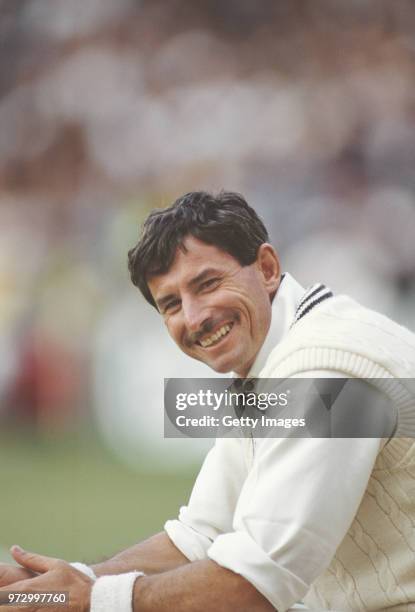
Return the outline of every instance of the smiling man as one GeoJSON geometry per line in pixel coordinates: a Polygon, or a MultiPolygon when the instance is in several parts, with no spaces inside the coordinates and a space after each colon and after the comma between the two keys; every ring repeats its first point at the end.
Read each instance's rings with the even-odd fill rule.
{"type": "Polygon", "coordinates": [[[374,379],[369,392],[383,408],[376,438],[219,438],[205,460],[187,506],[182,507],[178,519],[167,522],[163,532],[96,566],[72,565],[16,549],[12,552],[23,568],[4,566],[0,573],[0,584],[15,591],[56,589],[70,592],[70,610],[101,612],[186,612],[239,610],[253,612],[284,611],[302,598],[312,609],[363,610],[415,610],[414,553],[415,501],[409,492],[415,488],[415,446],[411,437],[401,437],[414,426],[414,403],[409,380],[415,373],[415,338],[407,329],[343,296],[335,296],[322,284],[305,291],[289,274],[281,275],[279,260],[261,220],[240,194],[193,192],[182,197],[167,209],[153,212],[146,221],[138,244],[129,253],[130,276],[149,303],[160,312],[168,331],[181,350],[221,373],[234,372],[242,379],[304,377],[374,379]]]}
{"type": "Polygon", "coordinates": [[[234,371],[243,378],[247,375],[269,328],[271,317],[271,297],[276,291],[280,280],[278,259],[274,250],[269,244],[262,244],[259,248],[255,264],[242,267],[233,256],[192,236],[187,236],[178,250],[168,274],[155,276],[148,281],[149,288],[170,334],[181,350],[190,356],[205,363],[215,371],[223,373],[234,371]]]}
{"type": "Polygon", "coordinates": [[[146,222],[141,242],[129,254],[132,280],[141,290],[149,302],[158,308],[173,339],[186,354],[205,363],[218,372],[236,371],[242,377],[246,376],[267,334],[271,319],[271,304],[280,282],[280,267],[276,252],[269,242],[265,225],[239,194],[223,193],[216,199],[204,193],[193,193],[183,197],[170,209],[153,213],[146,222]]]}

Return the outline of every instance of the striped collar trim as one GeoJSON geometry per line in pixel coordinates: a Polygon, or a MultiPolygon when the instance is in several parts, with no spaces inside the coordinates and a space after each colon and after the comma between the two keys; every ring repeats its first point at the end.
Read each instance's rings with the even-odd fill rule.
{"type": "Polygon", "coordinates": [[[319,283],[314,285],[307,289],[298,306],[296,311],[294,320],[292,326],[300,320],[304,316],[310,312],[314,307],[326,300],[333,297],[333,293],[328,287],[323,284],[319,283]]]}

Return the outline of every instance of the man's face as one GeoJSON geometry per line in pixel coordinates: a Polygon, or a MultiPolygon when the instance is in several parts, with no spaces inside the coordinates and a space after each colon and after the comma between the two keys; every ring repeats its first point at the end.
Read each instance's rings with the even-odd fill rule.
{"type": "Polygon", "coordinates": [[[279,268],[277,256],[270,245],[261,245],[257,261],[248,266],[241,266],[235,258],[216,247],[205,243],[189,235],[184,241],[185,252],[178,248],[172,265],[167,273],[152,277],[147,283],[172,338],[186,354],[205,363],[214,370],[222,373],[234,371],[241,376],[246,376],[266,336],[271,321],[271,304],[270,297],[279,286],[279,268]]]}

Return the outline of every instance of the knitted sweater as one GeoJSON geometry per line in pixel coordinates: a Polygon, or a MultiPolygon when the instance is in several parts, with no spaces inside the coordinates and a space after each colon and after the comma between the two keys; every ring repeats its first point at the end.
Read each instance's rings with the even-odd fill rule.
{"type": "Polygon", "coordinates": [[[314,370],[331,369],[342,372],[349,377],[369,378],[390,397],[398,408],[398,426],[395,438],[386,442],[379,454],[359,509],[330,566],[318,577],[305,597],[305,602],[309,608],[328,608],[339,611],[358,610],[415,610],[415,438],[399,436],[415,436],[414,381],[410,378],[415,376],[415,335],[382,315],[365,308],[345,296],[338,296],[326,301],[293,326],[285,340],[275,348],[260,376],[266,378],[283,378],[314,370]]]}

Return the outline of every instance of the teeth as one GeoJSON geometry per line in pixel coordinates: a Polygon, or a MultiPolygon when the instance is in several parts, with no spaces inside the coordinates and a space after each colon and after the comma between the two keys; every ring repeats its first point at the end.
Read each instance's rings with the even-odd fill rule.
{"type": "Polygon", "coordinates": [[[217,332],[213,334],[205,340],[201,340],[200,343],[201,344],[203,348],[205,348],[211,345],[222,337],[226,335],[230,331],[231,327],[230,325],[223,325],[217,332]]]}

